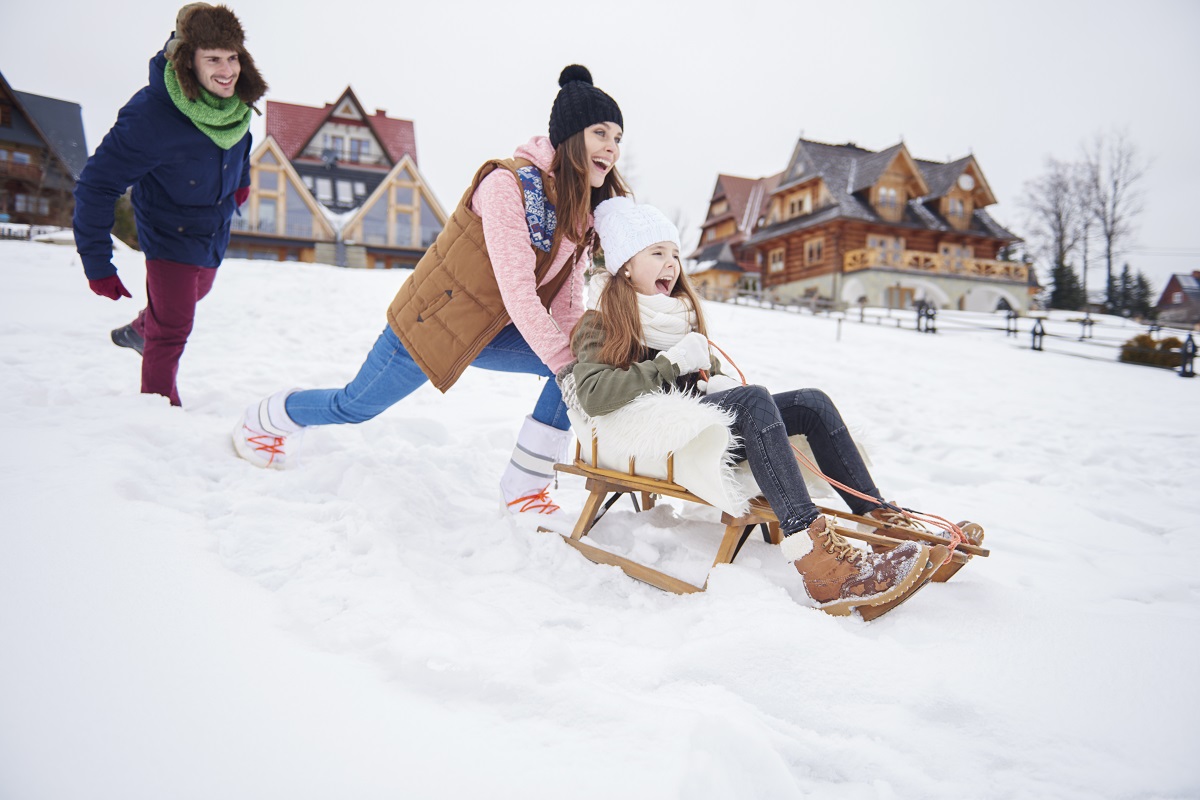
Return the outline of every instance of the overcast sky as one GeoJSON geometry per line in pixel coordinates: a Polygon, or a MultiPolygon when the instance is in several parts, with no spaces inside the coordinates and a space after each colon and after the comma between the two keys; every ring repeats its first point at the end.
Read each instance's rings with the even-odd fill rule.
{"type": "MultiPolygon", "coordinates": [[[[1020,236],[1028,227],[1019,202],[1025,182],[1039,174],[1048,156],[1076,159],[1082,142],[1099,132],[1125,128],[1150,163],[1136,240],[1123,260],[1150,276],[1157,292],[1171,273],[1200,269],[1200,233],[1195,222],[1200,183],[1200,3],[1195,0],[942,2],[651,2],[535,3],[348,0],[337,2],[242,0],[232,4],[247,32],[247,45],[271,87],[268,99],[317,106],[333,101],[351,84],[365,108],[415,120],[419,167],[444,207],[453,207],[478,164],[545,130],[559,72],[567,63],[582,62],[622,108],[627,129],[622,161],[640,198],[686,220],[692,245],[718,173],[762,177],[784,169],[797,137],[883,149],[903,139],[914,157],[943,161],[974,153],[999,201],[990,212],[1020,236]]],[[[147,63],[173,27],[178,4],[137,0],[108,4],[78,0],[13,0],[0,19],[0,70],[15,89],[81,103],[89,151],[94,151],[124,102],[146,82],[147,63]]],[[[1095,259],[1088,286],[1100,287],[1103,265],[1095,259]]],[[[251,129],[259,139],[264,129],[259,118],[251,129]]]]}

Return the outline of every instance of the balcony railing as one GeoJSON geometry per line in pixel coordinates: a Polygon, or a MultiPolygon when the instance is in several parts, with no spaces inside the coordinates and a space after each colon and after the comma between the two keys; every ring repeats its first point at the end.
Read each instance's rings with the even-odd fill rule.
{"type": "Polygon", "coordinates": [[[846,252],[844,259],[844,271],[848,273],[873,268],[882,268],[947,276],[987,278],[1025,283],[1028,279],[1029,265],[1024,263],[950,256],[924,251],[885,251],[879,248],[866,248],[846,252]]]}
{"type": "Polygon", "coordinates": [[[32,182],[40,182],[42,178],[42,170],[40,166],[31,164],[21,164],[6,160],[0,162],[0,177],[22,180],[32,182]]]}

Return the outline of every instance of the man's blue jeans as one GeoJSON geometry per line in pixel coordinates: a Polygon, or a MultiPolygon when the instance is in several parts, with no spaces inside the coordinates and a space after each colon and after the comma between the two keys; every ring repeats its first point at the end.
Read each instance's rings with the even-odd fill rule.
{"type": "MultiPolygon", "coordinates": [[[[293,421],[303,426],[361,422],[371,419],[413,392],[428,380],[389,326],[385,327],[354,379],[343,388],[297,391],[286,399],[286,411],[293,421]]],[[[495,371],[533,374],[549,378],[531,415],[537,421],[560,430],[569,429],[569,421],[559,388],[551,371],[533,351],[513,324],[503,328],[470,365],[495,371]]]]}

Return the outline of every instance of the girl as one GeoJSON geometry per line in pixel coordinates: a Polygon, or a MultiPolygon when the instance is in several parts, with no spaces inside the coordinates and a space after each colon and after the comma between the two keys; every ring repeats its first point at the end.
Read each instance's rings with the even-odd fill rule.
{"type": "Polygon", "coordinates": [[[704,320],[697,298],[682,271],[677,228],[657,210],[620,196],[603,202],[596,209],[595,224],[610,277],[599,296],[597,310],[584,313],[572,334],[572,347],[578,361],[571,370],[579,405],[590,417],[610,413],[643,394],[673,388],[698,395],[699,402],[716,404],[734,414],[733,432],[741,442],[739,450],[780,522],[783,554],[800,573],[806,591],[822,610],[841,616],[860,606],[878,606],[881,614],[917,590],[950,555],[948,549],[908,542],[880,554],[851,546],[811,501],[787,436],[805,434],[822,470],[832,478],[880,501],[876,504],[843,492],[842,496],[855,513],[880,515],[883,502],[836,408],[821,390],[807,389],[772,395],[760,386],[743,386],[720,372],[718,361],[710,355],[704,320]]]}
{"type": "MultiPolygon", "coordinates": [[[[371,419],[429,381],[445,393],[468,365],[499,371],[529,373],[552,378],[572,360],[568,333],[583,312],[582,275],[592,238],[592,210],[603,200],[628,193],[616,169],[623,129],[623,117],[615,100],[594,86],[588,69],[575,64],[562,70],[549,121],[549,137],[538,136],[517,150],[513,159],[483,164],[446,226],[400,290],[387,312],[388,323],[354,379],[343,388],[279,392],[249,406],[232,437],[238,454],[260,467],[284,468],[293,463],[301,432],[308,426],[360,422],[371,419]]],[[[546,491],[570,437],[568,420],[557,383],[550,379],[522,428],[500,486],[505,507],[515,513],[552,514],[558,511],[546,491]]]]}

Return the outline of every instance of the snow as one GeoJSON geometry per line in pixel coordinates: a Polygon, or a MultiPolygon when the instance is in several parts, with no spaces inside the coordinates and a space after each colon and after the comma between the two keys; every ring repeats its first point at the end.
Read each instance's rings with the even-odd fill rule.
{"type": "MultiPolygon", "coordinates": [[[[939,314],[939,335],[921,335],[872,309],[879,323],[709,303],[711,334],[752,380],[780,390],[815,384],[828,391],[870,453],[880,488],[909,506],[983,523],[992,553],[875,623],[812,611],[776,549],[751,540],[735,564],[715,570],[707,594],[673,597],[584,559],[553,535],[539,534],[498,515],[496,481],[541,385],[536,378],[471,370],[445,397],[427,386],[370,424],[309,430],[300,469],[263,472],[234,456],[228,435],[247,403],[286,386],[339,386],[351,377],[384,324],[384,310],[407,273],[229,260],[203,304],[180,373],[184,410],[138,393],[138,357],[107,340],[139,307],[92,296],[73,252],[33,242],[0,242],[7,291],[0,296],[0,460],[6,509],[0,556],[0,798],[636,797],[641,798],[1180,798],[1200,795],[1200,690],[1195,679],[1200,627],[1196,490],[1200,483],[1200,383],[1165,370],[1115,363],[1113,346],[1077,341],[1079,325],[1054,316],[1044,353],[1030,351],[1027,319],[1014,339],[993,316],[939,314]]],[[[639,517],[623,502],[598,526],[597,537],[685,573],[714,551],[721,529],[710,509],[663,505],[639,517]]],[[[141,287],[144,273],[137,252],[116,253],[125,286],[141,287]]],[[[563,478],[555,498],[577,511],[586,493],[577,478],[563,478]]]]}

